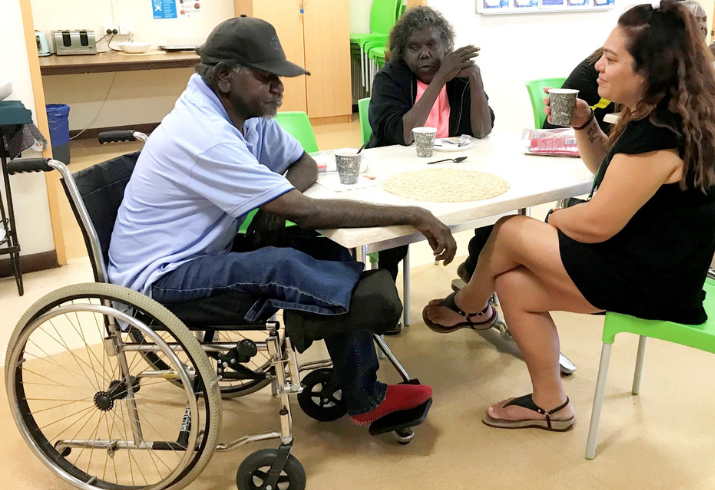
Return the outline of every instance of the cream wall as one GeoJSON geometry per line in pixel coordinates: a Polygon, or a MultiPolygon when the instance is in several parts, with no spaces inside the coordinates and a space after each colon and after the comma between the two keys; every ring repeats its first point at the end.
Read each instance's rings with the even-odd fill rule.
{"type": "MultiPolygon", "coordinates": [[[[22,249],[22,255],[32,254],[54,250],[54,245],[50,219],[45,178],[42,173],[14,175],[10,179],[18,233],[18,239],[22,249]]],[[[1,0],[2,19],[0,23],[0,46],[5,46],[0,51],[0,80],[12,77],[14,90],[7,100],[20,100],[28,108],[34,111],[34,101],[27,55],[25,46],[23,25],[19,0],[1,0]]],[[[24,157],[41,156],[33,152],[25,152],[24,157]]],[[[0,186],[2,194],[4,198],[4,186],[0,186]]],[[[9,256],[0,256],[0,259],[5,259],[9,256]]]]}
{"type": "MultiPolygon", "coordinates": [[[[193,70],[187,68],[179,69],[113,73],[48,76],[43,78],[47,103],[62,103],[70,105],[70,130],[80,130],[86,127],[94,128],[158,122],[172,109],[176,100],[183,90],[193,70]]],[[[99,39],[102,26],[110,24],[133,24],[134,40],[148,42],[155,46],[169,44],[200,44],[218,23],[234,16],[233,0],[212,0],[204,2],[203,18],[197,19],[177,19],[153,20],[150,0],[69,0],[62,2],[51,0],[32,0],[33,14],[36,29],[46,32],[49,40],[51,29],[94,29],[99,39]]],[[[128,36],[117,36],[112,43],[113,47],[128,36]]],[[[97,47],[101,50],[106,49],[106,43],[102,43],[97,47]]]]}
{"type": "Polygon", "coordinates": [[[372,0],[350,0],[349,4],[350,8],[350,33],[369,33],[370,10],[372,5],[372,0]]]}

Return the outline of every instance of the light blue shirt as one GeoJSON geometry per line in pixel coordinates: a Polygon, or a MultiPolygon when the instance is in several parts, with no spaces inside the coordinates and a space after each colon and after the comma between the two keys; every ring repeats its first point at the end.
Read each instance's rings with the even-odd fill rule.
{"type": "Polygon", "coordinates": [[[141,153],[119,210],[110,244],[108,274],[111,282],[150,295],[151,285],[166,273],[197,257],[227,253],[237,232],[247,213],[293,189],[282,174],[304,154],[301,145],[272,119],[256,118],[247,120],[242,133],[233,125],[219,99],[198,75],[194,74],[172,111],[152,134],[141,153]]]}

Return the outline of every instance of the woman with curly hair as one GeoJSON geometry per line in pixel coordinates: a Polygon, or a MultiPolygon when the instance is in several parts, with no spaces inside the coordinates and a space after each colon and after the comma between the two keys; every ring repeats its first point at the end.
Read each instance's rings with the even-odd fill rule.
{"type": "Polygon", "coordinates": [[[497,290],[505,317],[527,364],[533,386],[533,394],[495,403],[482,418],[486,425],[505,428],[537,427],[565,431],[574,424],[574,409],[564,391],[558,370],[559,338],[550,311],[593,313],[606,310],[652,319],[699,325],[706,320],[702,288],[715,247],[715,70],[695,19],[682,4],[665,1],[657,5],[638,5],[624,12],[603,46],[605,52],[596,64],[600,96],[623,105],[622,116],[609,137],[600,130],[586,101],[578,99],[571,122],[576,131],[580,155],[588,168],[596,174],[594,195],[588,202],[552,212],[547,224],[520,215],[499,221],[480,256],[474,278],[458,294],[429,303],[422,315],[431,327],[447,330],[494,315],[486,300],[497,290]]]}
{"type": "MultiPolygon", "coordinates": [[[[425,126],[437,128],[437,138],[449,137],[465,134],[483,139],[491,132],[494,121],[494,114],[488,104],[488,98],[484,91],[480,68],[473,60],[479,55],[479,48],[469,45],[454,50],[454,34],[452,26],[440,13],[430,7],[419,6],[409,9],[397,22],[390,33],[389,42],[391,58],[374,79],[369,110],[369,122],[372,129],[372,135],[367,147],[371,148],[391,145],[409,145],[413,142],[412,128],[425,126]]],[[[399,247],[379,253],[380,267],[387,269],[396,279],[398,264],[407,254],[407,247],[399,247]]],[[[491,228],[481,231],[485,241],[491,228]]]]}

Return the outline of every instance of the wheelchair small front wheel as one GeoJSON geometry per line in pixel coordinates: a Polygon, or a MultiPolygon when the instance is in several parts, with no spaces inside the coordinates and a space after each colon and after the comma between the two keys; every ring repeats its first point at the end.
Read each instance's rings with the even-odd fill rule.
{"type": "Polygon", "coordinates": [[[318,369],[313,371],[302,379],[303,390],[298,396],[298,401],[301,408],[307,415],[316,420],[326,422],[336,420],[344,416],[347,412],[347,405],[345,401],[342,397],[342,393],[333,380],[333,369],[329,368],[318,369]]]}
{"type": "Polygon", "coordinates": [[[272,489],[267,483],[270,469],[278,457],[278,449],[264,449],[253,453],[246,458],[241,464],[238,469],[236,479],[237,490],[304,490],[306,485],[306,476],[305,471],[301,463],[293,455],[289,455],[281,472],[276,485],[272,489]]]}
{"type": "Polygon", "coordinates": [[[415,436],[413,429],[408,427],[408,428],[398,430],[393,432],[393,435],[398,442],[402,445],[408,445],[415,436]]]}

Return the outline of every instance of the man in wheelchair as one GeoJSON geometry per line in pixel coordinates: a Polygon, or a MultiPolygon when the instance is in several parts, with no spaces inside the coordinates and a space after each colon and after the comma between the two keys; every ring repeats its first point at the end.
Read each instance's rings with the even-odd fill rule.
{"type": "Polygon", "coordinates": [[[334,367],[335,377],[353,422],[362,425],[418,407],[431,399],[431,387],[418,384],[385,385],[377,380],[378,362],[372,337],[395,325],[402,310],[393,281],[386,271],[363,272],[363,264],[354,260],[348,251],[311,230],[410,224],[427,237],[437,259],[449,263],[456,253],[456,244],[448,228],[423,208],[383,206],[339,200],[315,200],[301,194],[317,180],[317,165],[298,143],[271,118],[280,106],[284,88],[279,77],[310,74],[287,60],[272,25],[256,18],[235,18],[218,25],[199,52],[202,59],[176,106],[151,135],[138,160],[116,220],[109,252],[109,280],[141,292],[168,306],[189,307],[189,315],[213,315],[211,322],[259,323],[283,308],[287,328],[300,327],[304,338],[295,342],[300,351],[314,339],[324,337],[334,367]],[[236,234],[248,213],[258,210],[246,234],[236,234]],[[299,226],[286,228],[286,218],[299,226]]]}

